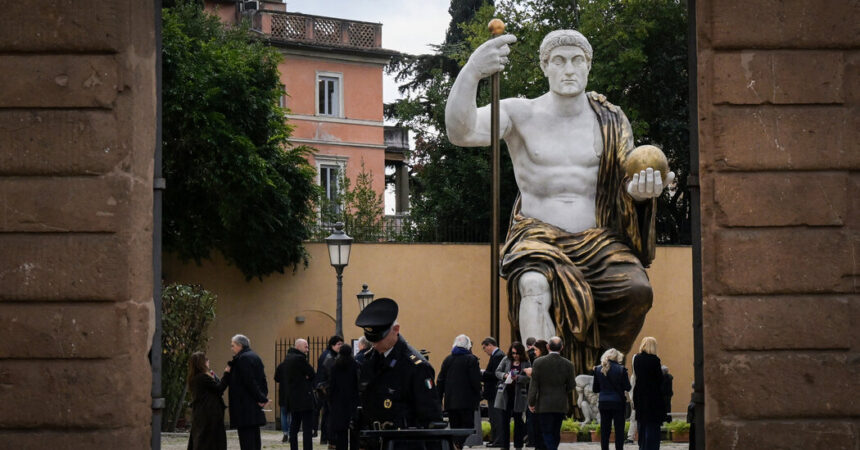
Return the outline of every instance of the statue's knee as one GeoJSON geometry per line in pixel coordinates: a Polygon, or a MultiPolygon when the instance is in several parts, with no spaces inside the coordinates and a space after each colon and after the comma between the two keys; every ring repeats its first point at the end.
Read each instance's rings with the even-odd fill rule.
{"type": "Polygon", "coordinates": [[[535,296],[544,294],[549,292],[549,283],[544,275],[535,271],[528,271],[521,275],[518,282],[521,295],[524,296],[535,296]]]}
{"type": "Polygon", "coordinates": [[[649,307],[652,305],[653,297],[653,291],[650,283],[647,277],[643,272],[631,278],[630,293],[630,297],[636,302],[649,307]]]}

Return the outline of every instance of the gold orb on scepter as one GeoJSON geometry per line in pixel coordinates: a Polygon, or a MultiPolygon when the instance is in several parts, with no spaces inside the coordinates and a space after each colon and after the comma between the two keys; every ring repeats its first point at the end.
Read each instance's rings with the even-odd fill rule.
{"type": "Polygon", "coordinates": [[[660,148],[652,145],[642,145],[634,149],[628,156],[625,163],[625,171],[628,177],[632,178],[633,175],[649,168],[653,168],[654,171],[660,171],[662,181],[665,185],[666,180],[669,170],[668,159],[660,148]]]}
{"type": "Polygon", "coordinates": [[[506,25],[503,21],[497,18],[493,18],[488,25],[489,32],[490,30],[491,35],[496,36],[502,35],[504,33],[506,25]]]}

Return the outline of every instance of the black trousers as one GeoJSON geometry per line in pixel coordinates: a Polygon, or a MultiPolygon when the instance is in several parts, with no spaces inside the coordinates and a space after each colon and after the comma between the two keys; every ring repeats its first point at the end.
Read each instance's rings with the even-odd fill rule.
{"type": "Polygon", "coordinates": [[[292,411],[292,420],[290,428],[290,450],[298,450],[298,434],[300,427],[303,433],[303,450],[313,450],[313,410],[308,410],[304,411],[292,411]]]}
{"type": "MultiPolygon", "coordinates": [[[[471,409],[455,409],[453,410],[448,410],[449,426],[453,429],[475,429],[474,418],[475,411],[471,409]]],[[[455,438],[455,444],[462,447],[468,436],[464,436],[455,438]]]]}
{"type": "Polygon", "coordinates": [[[239,442],[241,450],[261,450],[261,439],[259,426],[250,426],[248,427],[237,427],[239,442]]]}
{"type": "Polygon", "coordinates": [[[350,438],[350,432],[349,428],[337,430],[330,428],[329,427],[328,432],[329,444],[335,445],[335,450],[349,450],[350,438]]]}
{"type": "MultiPolygon", "coordinates": [[[[488,416],[491,427],[490,442],[488,445],[497,446],[501,446],[503,443],[503,437],[502,424],[504,412],[503,409],[492,407],[488,407],[488,416]]],[[[490,401],[490,405],[492,405],[492,401],[490,401]]]]}
{"type": "MultiPolygon", "coordinates": [[[[598,407],[601,419],[601,450],[609,450],[609,446],[610,434],[612,430],[611,426],[614,426],[615,432],[615,450],[623,450],[623,446],[626,435],[624,431],[625,423],[625,404],[618,402],[608,402],[604,403],[600,403],[598,407]]],[[[641,428],[638,432],[642,433],[641,428]]]]}

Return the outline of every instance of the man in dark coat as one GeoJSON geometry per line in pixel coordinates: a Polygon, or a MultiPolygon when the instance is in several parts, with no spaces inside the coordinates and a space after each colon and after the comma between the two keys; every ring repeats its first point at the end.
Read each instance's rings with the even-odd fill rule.
{"type": "Polygon", "coordinates": [[[260,426],[266,425],[266,418],[262,408],[269,402],[267,383],[261,358],[251,350],[249,340],[245,335],[238,334],[231,339],[231,349],[234,355],[233,359],[228,363],[230,367],[229,388],[229,412],[231,426],[237,428],[241,450],[257,450],[261,449],[260,426]]]}
{"type": "Polygon", "coordinates": [[[661,369],[663,373],[663,381],[661,387],[661,391],[664,401],[664,407],[666,414],[663,421],[666,422],[671,422],[672,420],[670,413],[671,411],[671,402],[673,395],[673,375],[670,374],[667,366],[663,365],[662,364],[661,369]]]}
{"type": "Polygon", "coordinates": [[[488,401],[488,416],[491,428],[490,439],[487,447],[501,447],[503,443],[503,434],[501,430],[503,418],[503,411],[494,407],[494,405],[498,384],[498,380],[495,374],[496,369],[505,356],[504,352],[499,348],[496,340],[491,337],[487,337],[482,342],[482,348],[490,357],[489,361],[481,377],[483,384],[482,398],[488,401]]]}
{"type": "Polygon", "coordinates": [[[286,403],[287,409],[291,414],[290,439],[290,450],[298,450],[298,433],[300,427],[303,431],[303,450],[313,450],[312,435],[313,431],[312,416],[314,409],[313,382],[315,377],[314,368],[307,362],[308,344],[305,339],[297,339],[293,348],[289,348],[285,361],[285,376],[287,388],[286,403]]]}
{"type": "Polygon", "coordinates": [[[287,408],[287,394],[288,386],[286,383],[286,357],[277,367],[275,371],[274,380],[279,386],[278,397],[281,419],[281,426],[283,434],[282,442],[289,442],[289,433],[291,421],[291,415],[287,408]]]}
{"type": "Polygon", "coordinates": [[[317,395],[317,403],[313,414],[314,426],[314,430],[320,430],[320,444],[324,445],[329,443],[328,427],[328,419],[327,391],[331,368],[340,348],[344,344],[344,340],[341,336],[335,335],[329,339],[327,347],[320,355],[318,359],[316,379],[315,380],[315,388],[317,395]]]}
{"type": "Polygon", "coordinates": [[[564,345],[560,337],[556,336],[549,339],[549,354],[536,359],[532,368],[531,380],[528,393],[528,404],[531,411],[537,414],[546,450],[556,450],[559,444],[561,424],[568,409],[569,394],[575,387],[574,364],[560,355],[564,345]]]}
{"type": "MultiPolygon", "coordinates": [[[[359,389],[362,414],[360,421],[362,429],[386,429],[427,428],[438,426],[442,420],[441,405],[434,381],[435,373],[433,368],[419,352],[410,346],[400,334],[400,326],[396,321],[398,310],[396,302],[388,298],[380,298],[368,305],[358,316],[355,323],[364,329],[364,335],[373,345],[373,350],[368,353],[360,371],[359,389]]],[[[423,443],[414,441],[397,442],[397,449],[423,448],[423,443]]],[[[366,442],[363,448],[371,448],[376,443],[366,442]]]]}
{"type": "MultiPolygon", "coordinates": [[[[472,344],[468,336],[460,335],[455,338],[452,353],[443,360],[437,380],[437,387],[443,398],[444,410],[448,412],[450,428],[474,428],[474,414],[479,405],[481,397],[480,369],[478,359],[471,351],[472,344]]],[[[462,436],[455,444],[458,448],[462,448],[467,436],[462,436]]]]}

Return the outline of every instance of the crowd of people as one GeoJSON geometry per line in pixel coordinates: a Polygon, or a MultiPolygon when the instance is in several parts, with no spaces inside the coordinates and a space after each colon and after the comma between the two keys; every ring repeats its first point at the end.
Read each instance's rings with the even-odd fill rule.
{"type": "MultiPolygon", "coordinates": [[[[493,337],[484,338],[480,347],[490,357],[481,371],[478,357],[472,352],[472,340],[466,335],[455,336],[451,352],[442,362],[437,378],[431,365],[399,335],[395,303],[393,316],[387,311],[380,325],[368,325],[355,353],[341,336],[333,336],[317,361],[316,371],[308,360],[309,345],[305,339],[297,339],[275,371],[274,381],[280,385],[281,426],[291,450],[298,450],[298,434],[301,429],[303,450],[311,450],[313,438],[319,435],[321,443],[338,450],[369,448],[359,443],[355,424],[365,429],[440,428],[443,409],[451,429],[475,429],[475,419],[482,400],[486,400],[491,431],[487,447],[522,449],[525,445],[540,450],[558,449],[562,422],[570,411],[569,398],[575,386],[574,365],[561,354],[564,344],[558,336],[547,341],[530,338],[525,343],[512,342],[505,353],[493,337]]],[[[248,338],[238,334],[231,339],[232,358],[220,379],[209,367],[209,361],[201,351],[190,357],[188,383],[193,400],[189,450],[226,449],[223,392],[228,389],[230,425],[237,428],[241,449],[260,449],[260,427],[266,423],[263,408],[270,402],[261,358],[251,349],[248,338]]],[[[627,415],[634,411],[630,420],[637,427],[640,449],[659,449],[661,424],[668,416],[672,380],[657,355],[657,341],[646,336],[632,359],[633,383],[624,362],[624,354],[613,348],[606,350],[593,370],[593,391],[599,395],[601,449],[609,449],[611,431],[615,430],[615,449],[622,450],[626,435],[623,428],[627,415]]],[[[462,449],[467,436],[454,437],[454,448],[462,449]]]]}

